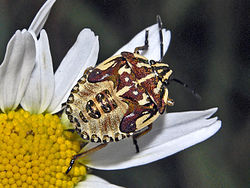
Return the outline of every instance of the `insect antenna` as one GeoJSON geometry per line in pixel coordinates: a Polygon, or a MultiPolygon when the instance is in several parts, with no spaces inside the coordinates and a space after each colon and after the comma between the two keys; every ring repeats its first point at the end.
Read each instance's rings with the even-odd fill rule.
{"type": "Polygon", "coordinates": [[[171,78],[169,79],[167,84],[171,81],[173,81],[183,86],[184,87],[185,87],[190,90],[195,97],[200,100],[201,100],[201,96],[192,88],[191,88],[185,83],[178,79],[174,78],[171,78]]]}
{"type": "MultiPolygon", "coordinates": [[[[162,29],[163,25],[161,19],[162,18],[158,15],[157,14],[156,19],[158,24],[159,30],[160,46],[160,61],[158,62],[162,62],[163,58],[163,46],[164,48],[163,39],[163,34],[162,29]]],[[[173,81],[178,83],[187,88],[191,91],[194,96],[200,100],[201,98],[201,96],[197,93],[196,93],[194,89],[190,88],[187,84],[178,79],[174,78],[171,78],[166,81],[165,82],[166,85],[168,85],[170,81],[173,81]]],[[[151,63],[152,65],[153,60],[151,63]]]]}
{"type": "Polygon", "coordinates": [[[161,18],[158,14],[156,17],[159,29],[160,44],[160,63],[162,61],[163,57],[163,38],[162,27],[162,23],[161,18]]]}

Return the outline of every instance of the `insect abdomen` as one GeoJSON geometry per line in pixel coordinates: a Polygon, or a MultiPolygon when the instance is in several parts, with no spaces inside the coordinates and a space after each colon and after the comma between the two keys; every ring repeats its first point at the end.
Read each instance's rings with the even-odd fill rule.
{"type": "Polygon", "coordinates": [[[69,118],[79,134],[86,140],[90,140],[93,142],[104,142],[118,141],[128,136],[119,131],[119,125],[127,109],[127,105],[118,98],[114,92],[113,88],[113,84],[111,81],[107,81],[96,83],[91,83],[87,81],[83,84],[78,84],[77,93],[72,91],[71,100],[67,102],[66,112],[69,117],[72,116],[72,118],[69,118]]]}

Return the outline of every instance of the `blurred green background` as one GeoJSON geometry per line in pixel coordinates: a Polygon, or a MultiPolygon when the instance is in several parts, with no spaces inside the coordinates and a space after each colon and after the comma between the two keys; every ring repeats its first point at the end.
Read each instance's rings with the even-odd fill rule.
{"type": "MultiPolygon", "coordinates": [[[[133,36],[146,27],[155,23],[155,18],[157,14],[161,15],[164,26],[171,30],[172,36],[170,47],[164,59],[172,68],[176,77],[186,82],[202,96],[202,101],[197,100],[186,88],[174,83],[170,84],[170,95],[175,101],[175,106],[170,108],[169,111],[176,111],[205,109],[216,106],[220,108],[217,114],[223,123],[221,130],[208,140],[179,153],[159,161],[144,166],[118,171],[93,171],[93,173],[115,184],[131,187],[247,187],[249,180],[249,150],[250,96],[249,35],[249,17],[248,13],[249,1],[244,0],[139,0],[123,1],[119,0],[58,0],[54,6],[45,28],[49,37],[55,69],[74,42],[80,30],[87,27],[92,29],[99,37],[100,45],[99,62],[107,58],[130,40],[133,36]]],[[[44,1],[40,0],[0,0],[0,57],[3,59],[7,42],[17,29],[27,28],[44,1]]]]}

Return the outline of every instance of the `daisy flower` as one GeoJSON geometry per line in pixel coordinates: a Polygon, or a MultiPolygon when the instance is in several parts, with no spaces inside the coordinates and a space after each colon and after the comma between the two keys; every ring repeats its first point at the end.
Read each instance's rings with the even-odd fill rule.
{"type": "MultiPolygon", "coordinates": [[[[86,68],[96,64],[99,48],[98,38],[89,28],[81,31],[75,43],[63,59],[58,69],[54,74],[48,38],[45,30],[42,30],[55,0],[48,0],[39,11],[28,30],[17,31],[9,41],[4,59],[0,67],[0,183],[0,187],[26,187],[30,186],[45,187],[53,186],[60,187],[119,187],[88,173],[86,167],[97,169],[109,170],[122,169],[146,164],[166,157],[207,139],[219,130],[221,123],[216,117],[209,118],[216,112],[216,108],[200,111],[169,113],[159,118],[155,123],[150,133],[138,139],[140,153],[136,153],[131,139],[126,139],[116,143],[110,143],[106,148],[85,157],[75,164],[69,174],[65,174],[72,156],[80,152],[82,141],[74,134],[63,130],[67,126],[61,117],[62,105],[67,99],[71,90],[86,68]]],[[[159,44],[158,27],[156,23],[142,31],[116,53],[117,55],[122,51],[133,51],[135,47],[140,46],[144,43],[145,30],[149,31],[150,47],[143,55],[149,59],[159,59],[160,49],[159,44]]],[[[166,53],[170,40],[170,32],[163,28],[164,46],[164,53],[166,53]]],[[[94,144],[87,144],[82,150],[88,150],[94,144]]]]}

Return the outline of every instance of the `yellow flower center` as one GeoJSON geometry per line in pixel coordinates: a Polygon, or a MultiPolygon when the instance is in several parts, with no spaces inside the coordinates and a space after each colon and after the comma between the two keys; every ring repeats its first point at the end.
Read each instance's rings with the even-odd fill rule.
{"type": "Polygon", "coordinates": [[[76,154],[80,151],[80,143],[71,139],[73,133],[65,132],[58,116],[49,114],[44,115],[42,114],[30,114],[29,112],[22,110],[12,111],[6,114],[1,113],[0,116],[0,187],[25,187],[36,186],[47,187],[51,186],[62,187],[72,187],[85,177],[86,173],[86,168],[80,164],[76,163],[68,175],[65,174],[72,156],[76,154]]]}

